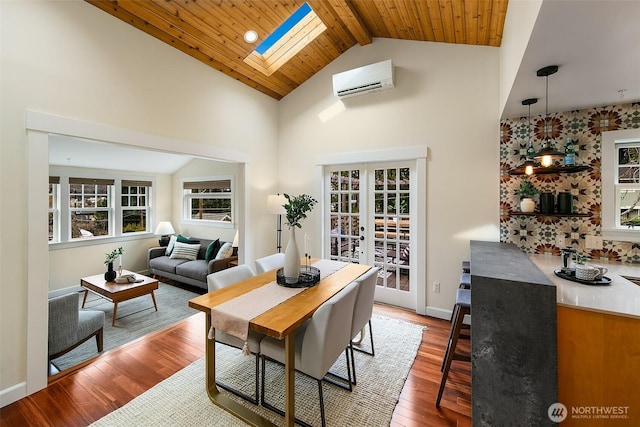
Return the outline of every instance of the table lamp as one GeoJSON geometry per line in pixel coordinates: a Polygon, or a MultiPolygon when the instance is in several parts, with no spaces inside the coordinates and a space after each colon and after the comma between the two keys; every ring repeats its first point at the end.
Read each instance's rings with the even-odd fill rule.
{"type": "Polygon", "coordinates": [[[169,221],[160,221],[155,231],[154,235],[160,235],[161,237],[159,241],[160,246],[164,247],[168,246],[170,239],[170,235],[174,234],[175,231],[172,225],[169,221]]]}

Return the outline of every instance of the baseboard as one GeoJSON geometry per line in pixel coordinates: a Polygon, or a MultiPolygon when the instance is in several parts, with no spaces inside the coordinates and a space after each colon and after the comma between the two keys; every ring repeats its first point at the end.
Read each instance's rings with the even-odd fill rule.
{"type": "Polygon", "coordinates": [[[80,285],[75,285],[70,287],[59,289],[53,290],[48,292],[48,297],[49,299],[55,297],[75,292],[79,292],[84,291],[84,287],[83,289],[80,285]]]}
{"type": "Polygon", "coordinates": [[[0,407],[3,407],[15,402],[23,398],[27,395],[26,390],[26,382],[22,382],[6,389],[0,391],[0,407]]]}
{"type": "Polygon", "coordinates": [[[450,310],[446,310],[439,308],[431,306],[427,306],[426,313],[427,316],[429,316],[437,318],[446,320],[450,320],[452,315],[452,311],[450,310]]]}
{"type": "MultiPolygon", "coordinates": [[[[426,315],[437,318],[445,320],[451,320],[452,312],[451,310],[446,310],[439,308],[435,307],[427,306],[426,315]]],[[[471,325],[471,317],[468,315],[466,315],[462,324],[471,325]]]]}

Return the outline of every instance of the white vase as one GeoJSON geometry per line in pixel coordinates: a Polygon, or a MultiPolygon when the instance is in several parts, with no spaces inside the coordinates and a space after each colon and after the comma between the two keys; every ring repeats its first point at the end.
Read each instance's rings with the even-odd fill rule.
{"type": "Polygon", "coordinates": [[[291,234],[285,250],[285,254],[283,271],[286,283],[297,283],[299,278],[300,264],[300,255],[295,236],[295,227],[291,227],[291,234]]]}
{"type": "Polygon", "coordinates": [[[520,203],[521,211],[521,212],[526,213],[534,212],[535,206],[535,202],[530,198],[523,198],[520,203]]]}

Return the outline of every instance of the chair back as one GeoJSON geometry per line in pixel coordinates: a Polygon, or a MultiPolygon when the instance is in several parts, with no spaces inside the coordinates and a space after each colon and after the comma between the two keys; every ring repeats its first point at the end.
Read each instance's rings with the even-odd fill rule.
{"type": "Polygon", "coordinates": [[[378,270],[379,272],[379,267],[373,267],[364,274],[355,280],[357,284],[357,292],[354,306],[351,330],[351,338],[358,334],[371,318],[372,314],[375,292],[378,270]]]}
{"type": "Polygon", "coordinates": [[[296,338],[301,342],[297,369],[319,380],[323,378],[337,359],[349,344],[351,338],[350,333],[350,326],[357,289],[357,284],[353,282],[321,305],[307,324],[302,335],[296,338]]]}
{"type": "Polygon", "coordinates": [[[72,293],[52,298],[48,300],[49,305],[48,340],[48,355],[55,354],[73,345],[77,342],[79,314],[79,293],[72,293]]]}
{"type": "Polygon", "coordinates": [[[255,260],[256,274],[260,274],[267,271],[282,267],[284,266],[284,253],[277,253],[255,260]]]}
{"type": "Polygon", "coordinates": [[[237,266],[219,271],[208,275],[207,277],[208,291],[211,292],[241,281],[254,276],[253,272],[245,263],[237,266]]]}

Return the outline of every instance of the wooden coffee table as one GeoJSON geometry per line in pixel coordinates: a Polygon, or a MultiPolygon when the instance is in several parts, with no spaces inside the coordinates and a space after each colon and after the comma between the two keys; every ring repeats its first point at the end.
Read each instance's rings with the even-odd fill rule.
{"type": "Polygon", "coordinates": [[[114,306],[112,322],[112,326],[115,325],[118,303],[149,294],[151,295],[155,310],[158,311],[154,294],[154,290],[158,290],[158,280],[123,269],[123,274],[133,274],[137,280],[142,279],[142,282],[134,283],[125,283],[121,284],[114,282],[106,282],[103,274],[81,278],[81,285],[85,290],[82,306],[84,308],[87,297],[89,291],[93,292],[106,299],[113,302],[114,306]]]}

